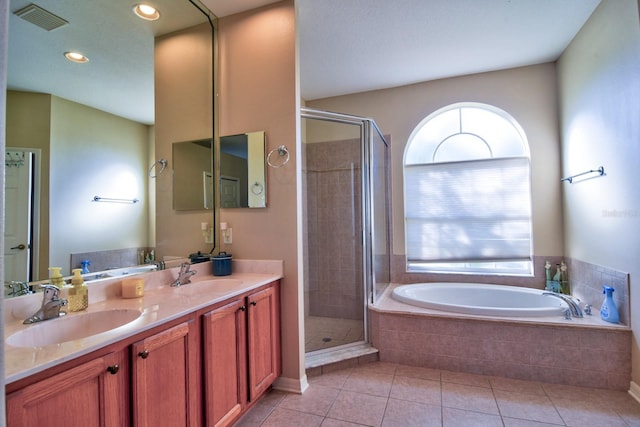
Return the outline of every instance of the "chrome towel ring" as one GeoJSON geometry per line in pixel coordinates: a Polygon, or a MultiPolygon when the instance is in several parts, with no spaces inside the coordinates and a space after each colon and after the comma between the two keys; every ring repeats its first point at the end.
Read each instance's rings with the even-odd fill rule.
{"type": "Polygon", "coordinates": [[[267,161],[268,165],[274,168],[279,168],[287,164],[290,158],[290,154],[288,150],[285,145],[282,145],[270,151],[267,156],[267,161]],[[279,157],[286,157],[281,162],[276,164],[272,163],[271,158],[276,151],[279,157]]]}
{"type": "Polygon", "coordinates": [[[168,162],[166,159],[162,158],[163,159],[157,160],[154,164],[153,163],[149,169],[148,174],[150,178],[155,178],[164,172],[164,171],[167,166],[168,162]],[[159,171],[157,171],[155,175],[151,175],[153,170],[158,164],[162,166],[161,167],[159,171]]]}

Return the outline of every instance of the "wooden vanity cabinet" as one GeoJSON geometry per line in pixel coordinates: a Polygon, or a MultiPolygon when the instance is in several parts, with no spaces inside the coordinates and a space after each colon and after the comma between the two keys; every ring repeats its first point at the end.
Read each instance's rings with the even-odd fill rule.
{"type": "Polygon", "coordinates": [[[280,374],[280,335],[279,280],[254,291],[219,303],[211,309],[202,309],[96,351],[95,356],[85,355],[9,385],[6,398],[8,426],[87,427],[114,427],[201,426],[204,420],[207,426],[226,426],[237,420],[280,374]]]}
{"type": "Polygon", "coordinates": [[[275,380],[280,373],[280,347],[279,302],[278,281],[265,288],[203,314],[203,338],[205,422],[207,426],[226,426],[236,420],[275,380]]]}
{"type": "Polygon", "coordinates": [[[106,354],[27,386],[6,396],[7,426],[89,427],[93,426],[118,427],[129,425],[129,378],[127,366],[127,352],[123,350],[106,354]]]}
{"type": "Polygon", "coordinates": [[[194,320],[188,320],[136,342],[131,346],[132,370],[132,379],[133,427],[177,426],[201,426],[201,411],[198,375],[199,371],[199,350],[196,324],[194,320]]]}
{"type": "Polygon", "coordinates": [[[280,324],[279,291],[278,286],[274,285],[248,296],[247,312],[249,383],[249,401],[254,401],[264,393],[280,374],[280,324]]]}
{"type": "Polygon", "coordinates": [[[227,425],[238,417],[243,409],[247,394],[246,324],[246,304],[243,298],[214,309],[203,315],[203,340],[205,421],[207,426],[220,426],[227,425]]]}

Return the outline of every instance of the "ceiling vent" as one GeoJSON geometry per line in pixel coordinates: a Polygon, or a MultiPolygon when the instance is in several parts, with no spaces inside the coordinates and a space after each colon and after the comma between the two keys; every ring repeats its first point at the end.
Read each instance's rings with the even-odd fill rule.
{"type": "Polygon", "coordinates": [[[23,19],[47,31],[53,30],[68,24],[67,21],[40,7],[34,4],[31,4],[13,13],[23,19]]]}

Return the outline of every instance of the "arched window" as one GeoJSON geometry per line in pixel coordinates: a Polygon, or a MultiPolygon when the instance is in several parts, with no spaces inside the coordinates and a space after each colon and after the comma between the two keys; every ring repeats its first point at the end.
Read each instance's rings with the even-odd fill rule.
{"type": "Polygon", "coordinates": [[[474,103],[458,103],[443,108],[426,117],[412,132],[405,150],[404,159],[405,240],[408,271],[532,275],[531,186],[529,148],[525,134],[519,124],[507,113],[490,105],[474,103]]]}

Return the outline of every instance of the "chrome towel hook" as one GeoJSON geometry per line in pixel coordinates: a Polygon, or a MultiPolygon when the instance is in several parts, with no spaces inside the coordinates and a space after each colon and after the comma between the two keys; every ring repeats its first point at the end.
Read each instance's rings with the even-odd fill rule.
{"type": "Polygon", "coordinates": [[[167,166],[168,162],[166,159],[162,158],[162,159],[158,160],[154,163],[153,163],[149,169],[148,174],[150,178],[155,178],[163,173],[164,171],[167,166]],[[155,175],[151,175],[153,170],[158,164],[162,166],[161,167],[159,171],[157,171],[155,175]]]}
{"type": "Polygon", "coordinates": [[[283,166],[288,162],[290,158],[290,154],[288,150],[285,145],[282,145],[270,151],[267,156],[267,161],[268,165],[274,168],[279,168],[283,166]],[[271,157],[276,151],[280,157],[285,157],[284,160],[277,164],[272,163],[271,157]]]}

